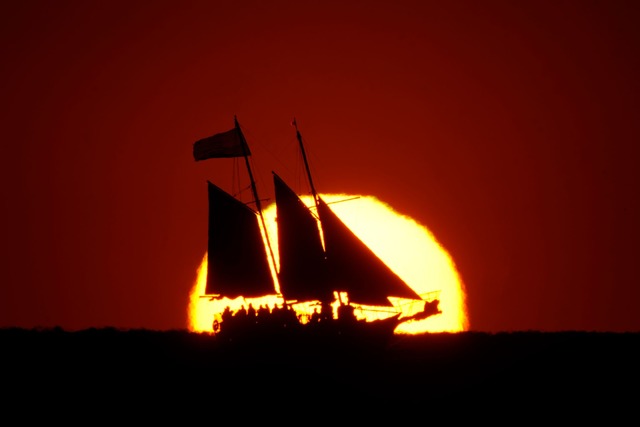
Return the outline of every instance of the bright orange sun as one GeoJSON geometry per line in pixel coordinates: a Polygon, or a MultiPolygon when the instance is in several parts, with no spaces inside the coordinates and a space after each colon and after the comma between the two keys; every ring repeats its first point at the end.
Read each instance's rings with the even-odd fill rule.
{"type": "MultiPolygon", "coordinates": [[[[353,232],[415,291],[425,299],[439,298],[441,313],[421,320],[403,322],[396,329],[396,334],[412,334],[428,332],[458,332],[468,330],[468,321],[464,285],[452,259],[437,241],[430,231],[410,218],[402,215],[372,196],[334,195],[322,194],[322,198],[328,203],[343,201],[331,205],[332,210],[353,232]]],[[[192,287],[188,309],[189,330],[197,332],[211,332],[213,321],[227,305],[233,310],[252,302],[254,306],[279,304],[281,300],[276,295],[258,299],[214,300],[203,298],[206,281],[207,259],[206,253],[197,272],[197,277],[192,287]]],[[[381,307],[362,307],[355,313],[368,320],[389,316],[389,309],[381,307]]],[[[408,302],[390,297],[391,302],[402,311],[402,317],[413,315],[422,309],[423,305],[408,302]]],[[[273,203],[264,210],[269,236],[277,236],[276,225],[276,209],[273,203]]],[[[308,314],[313,310],[310,305],[297,305],[296,310],[302,314],[308,314]]],[[[271,243],[277,262],[277,239],[271,238],[271,243]]],[[[300,197],[308,206],[313,204],[312,197],[300,197]]]]}

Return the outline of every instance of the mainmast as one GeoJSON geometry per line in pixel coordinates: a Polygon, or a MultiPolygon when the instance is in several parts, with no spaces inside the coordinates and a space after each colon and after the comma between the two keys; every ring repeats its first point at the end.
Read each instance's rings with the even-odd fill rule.
{"type": "MultiPolygon", "coordinates": [[[[323,230],[322,223],[319,218],[320,214],[319,198],[315,189],[303,142],[301,134],[297,126],[297,122],[294,117],[293,124],[295,128],[297,140],[298,140],[303,160],[309,183],[314,201],[318,218],[319,227],[323,242],[324,242],[324,235],[323,230]]],[[[331,309],[328,301],[322,301],[323,310],[330,312],[331,309]]],[[[342,308],[343,304],[342,298],[339,291],[337,294],[339,303],[342,308]]],[[[326,257],[326,251],[325,254],[326,257]]]]}
{"type": "Polygon", "coordinates": [[[318,198],[317,193],[315,189],[310,171],[310,168],[307,159],[301,134],[298,129],[296,121],[294,117],[293,124],[295,128],[296,132],[296,136],[299,143],[300,148],[303,159],[306,172],[313,197],[316,208],[316,212],[318,212],[318,198]]]}

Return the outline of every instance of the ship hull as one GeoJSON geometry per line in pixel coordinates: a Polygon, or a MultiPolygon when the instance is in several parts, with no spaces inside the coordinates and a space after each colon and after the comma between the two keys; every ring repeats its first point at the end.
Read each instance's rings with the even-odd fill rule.
{"type": "Polygon", "coordinates": [[[306,342],[327,343],[342,343],[346,345],[350,345],[370,343],[384,344],[393,337],[396,328],[400,322],[399,318],[400,313],[386,318],[372,321],[331,319],[313,323],[295,323],[284,325],[274,325],[255,323],[240,325],[231,323],[227,325],[222,324],[215,336],[220,340],[232,343],[254,343],[285,342],[302,344],[306,342]]]}

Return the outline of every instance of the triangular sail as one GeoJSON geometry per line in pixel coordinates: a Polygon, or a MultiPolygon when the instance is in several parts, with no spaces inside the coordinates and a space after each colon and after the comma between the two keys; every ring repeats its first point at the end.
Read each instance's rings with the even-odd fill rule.
{"type": "Polygon", "coordinates": [[[258,297],[276,294],[272,275],[269,266],[265,245],[258,222],[258,215],[247,206],[212,183],[208,182],[209,211],[208,266],[206,290],[206,294],[215,294],[233,299],[242,296],[246,298],[258,297]]]}
{"type": "Polygon", "coordinates": [[[298,300],[299,302],[322,301],[330,302],[333,298],[333,292],[329,287],[325,273],[326,263],[318,222],[309,209],[278,175],[273,172],[274,178],[278,230],[279,276],[280,291],[287,300],[298,300]]]}
{"type": "Polygon", "coordinates": [[[361,241],[337,216],[319,196],[318,201],[319,216],[322,226],[329,274],[335,290],[347,292],[349,301],[353,303],[376,306],[392,306],[387,296],[411,299],[421,299],[419,295],[415,292],[361,241]]]}

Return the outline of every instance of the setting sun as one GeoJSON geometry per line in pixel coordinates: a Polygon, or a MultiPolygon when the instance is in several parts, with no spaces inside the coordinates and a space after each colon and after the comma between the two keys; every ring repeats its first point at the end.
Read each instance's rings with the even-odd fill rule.
{"type": "MultiPolygon", "coordinates": [[[[410,218],[397,213],[390,207],[371,196],[335,195],[321,195],[341,220],[380,258],[417,293],[425,300],[439,299],[441,313],[422,320],[402,322],[396,329],[397,334],[411,334],[427,332],[457,332],[467,330],[468,326],[464,285],[449,254],[442,248],[430,231],[410,218]]],[[[189,330],[200,332],[211,332],[213,322],[228,305],[233,311],[250,302],[255,306],[265,304],[271,306],[282,301],[277,295],[260,298],[230,300],[226,298],[214,300],[204,296],[207,272],[207,254],[205,254],[198,270],[196,279],[191,290],[188,311],[189,330]]],[[[278,265],[276,232],[276,205],[269,205],[264,212],[276,264],[278,265]]],[[[388,307],[371,307],[357,306],[356,313],[358,317],[371,320],[392,315],[388,307]]],[[[395,309],[402,312],[401,318],[411,316],[422,309],[422,304],[390,297],[395,309]]],[[[295,308],[299,314],[308,315],[313,310],[309,305],[299,304],[295,308]]],[[[311,205],[314,200],[310,197],[300,197],[307,205],[311,205]]]]}

